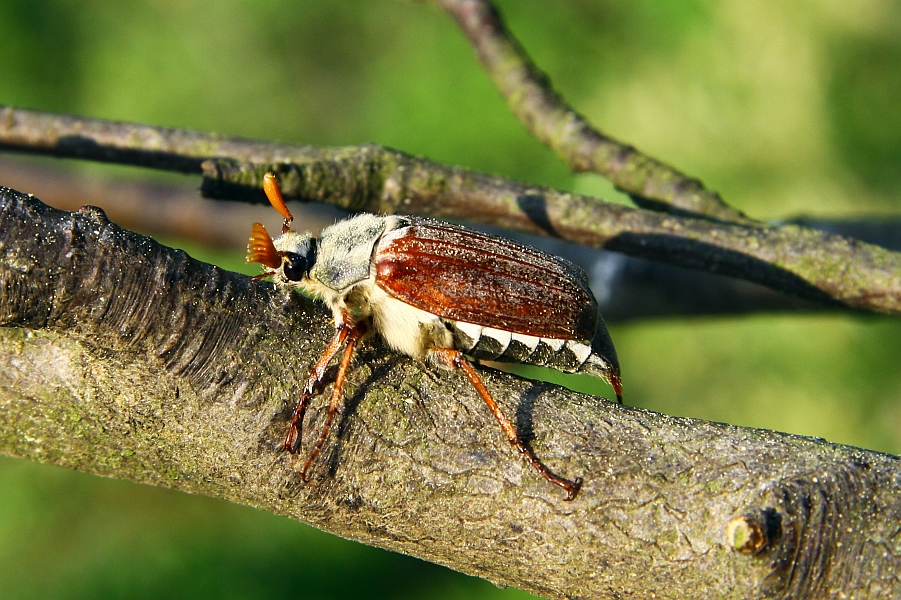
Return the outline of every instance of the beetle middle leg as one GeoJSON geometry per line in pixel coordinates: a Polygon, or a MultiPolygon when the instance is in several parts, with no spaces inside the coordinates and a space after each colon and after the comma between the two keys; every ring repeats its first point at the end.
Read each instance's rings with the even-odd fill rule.
{"type": "Polygon", "coordinates": [[[448,366],[461,369],[493,414],[510,443],[514,445],[526,461],[549,482],[562,488],[567,494],[565,500],[573,500],[578,492],[582,484],[582,478],[572,481],[559,477],[548,470],[539,460],[533,451],[523,443],[517,432],[515,427],[502,411],[482,381],[477,372],[471,364],[459,350],[448,348],[433,348],[429,351],[436,355],[442,363],[448,366]]]}

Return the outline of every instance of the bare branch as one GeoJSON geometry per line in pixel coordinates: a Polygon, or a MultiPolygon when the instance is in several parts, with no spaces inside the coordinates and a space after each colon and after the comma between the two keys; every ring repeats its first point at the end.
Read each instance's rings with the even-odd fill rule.
{"type": "Polygon", "coordinates": [[[317,351],[330,335],[325,311],[296,296],[202,263],[111,224],[97,208],[66,214],[4,187],[0,190],[0,452],[91,472],[219,497],[296,518],[343,536],[424,558],[481,577],[550,597],[634,597],[883,596],[901,593],[901,557],[896,544],[901,518],[901,460],[895,457],[788,435],[654,414],[483,369],[486,382],[540,456],[559,472],[586,478],[580,497],[568,503],[514,454],[476,394],[460,383],[458,373],[434,373],[414,362],[374,349],[365,353],[350,378],[345,417],[306,487],[295,478],[289,458],[278,451],[287,412],[317,351]]]}
{"type": "MultiPolygon", "coordinates": [[[[143,180],[118,174],[87,173],[71,168],[71,163],[51,163],[45,160],[31,160],[0,155],[0,180],[5,186],[33,193],[55,208],[74,211],[85,205],[101,206],[111,220],[124,227],[149,235],[190,240],[209,248],[240,251],[246,246],[250,224],[270,213],[271,209],[244,203],[217,201],[200,197],[197,191],[197,182],[193,177],[178,181],[143,180]]],[[[295,208],[299,222],[312,231],[316,232],[343,216],[340,210],[328,204],[309,203],[295,208]]]]}
{"type": "Polygon", "coordinates": [[[520,44],[506,28],[497,10],[489,0],[434,0],[437,4],[455,19],[474,47],[481,63],[507,101],[510,109],[531,134],[553,150],[576,172],[592,171],[606,177],[618,188],[631,195],[636,204],[649,209],[704,216],[727,222],[752,223],[743,213],[726,204],[717,193],[707,190],[699,180],[689,177],[672,167],[642,153],[631,146],[605,135],[574,110],[552,87],[549,77],[534,64],[520,44]]]}
{"type": "Polygon", "coordinates": [[[739,225],[651,212],[598,201],[593,198],[485,175],[471,170],[439,164],[376,145],[339,148],[322,148],[267,143],[195,132],[64,116],[5,107],[0,114],[0,148],[167,168],[202,169],[205,177],[203,189],[207,194],[265,202],[261,189],[262,175],[271,169],[279,173],[285,197],[328,202],[347,209],[384,213],[403,212],[469,220],[544,235],[554,235],[570,241],[678,265],[746,279],[810,301],[890,314],[901,313],[901,254],[855,240],[793,226],[739,225]]]}
{"type": "MultiPolygon", "coordinates": [[[[244,204],[215,202],[198,197],[194,184],[146,183],[85,175],[42,162],[37,164],[0,157],[0,179],[10,187],[32,191],[56,208],[73,211],[88,203],[102,206],[112,221],[150,235],[192,239],[209,246],[234,250],[243,248],[247,244],[248,224],[260,220],[262,209],[244,204]]],[[[547,237],[513,233],[500,228],[482,227],[495,234],[511,236],[578,264],[588,273],[606,323],[654,317],[689,315],[721,315],[792,310],[821,311],[830,308],[798,299],[750,282],[589,248],[547,237]]],[[[822,219],[798,218],[785,222],[858,239],[896,251],[901,250],[901,220],[883,218],[861,219],[822,219]]],[[[330,204],[309,203],[293,207],[297,221],[315,233],[341,216],[330,204]]]]}

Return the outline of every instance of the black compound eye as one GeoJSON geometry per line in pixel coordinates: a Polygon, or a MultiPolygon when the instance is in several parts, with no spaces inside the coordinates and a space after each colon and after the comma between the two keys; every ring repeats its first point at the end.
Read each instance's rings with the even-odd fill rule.
{"type": "Polygon", "coordinates": [[[310,252],[307,256],[291,252],[285,252],[283,255],[283,273],[286,279],[290,281],[300,281],[309,271],[312,265],[314,258],[310,252]]]}

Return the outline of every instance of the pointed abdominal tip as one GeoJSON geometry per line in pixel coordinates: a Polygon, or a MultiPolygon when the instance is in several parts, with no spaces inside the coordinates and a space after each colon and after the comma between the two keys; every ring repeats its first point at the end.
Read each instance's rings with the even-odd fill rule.
{"type": "Polygon", "coordinates": [[[622,384],[620,375],[617,370],[617,372],[612,372],[609,377],[609,382],[613,388],[616,395],[618,405],[619,404],[623,404],[623,397],[622,384]]]}
{"type": "Polygon", "coordinates": [[[275,247],[270,236],[263,225],[259,223],[254,223],[252,229],[248,245],[248,253],[246,259],[248,263],[259,263],[272,269],[278,268],[281,264],[281,257],[275,247]]]}

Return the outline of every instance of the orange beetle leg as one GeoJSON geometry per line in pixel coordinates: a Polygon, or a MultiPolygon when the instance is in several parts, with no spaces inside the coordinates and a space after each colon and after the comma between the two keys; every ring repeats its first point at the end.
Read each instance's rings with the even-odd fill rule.
{"type": "Polygon", "coordinates": [[[441,361],[448,366],[460,368],[487,405],[489,409],[497,420],[507,438],[517,449],[526,461],[541,475],[549,482],[562,488],[567,494],[565,500],[573,500],[577,494],[582,484],[582,478],[571,481],[562,478],[549,471],[539,460],[532,450],[523,443],[518,434],[515,427],[502,411],[495,401],[471,364],[460,351],[449,348],[433,348],[431,351],[440,357],[441,361]]]}

